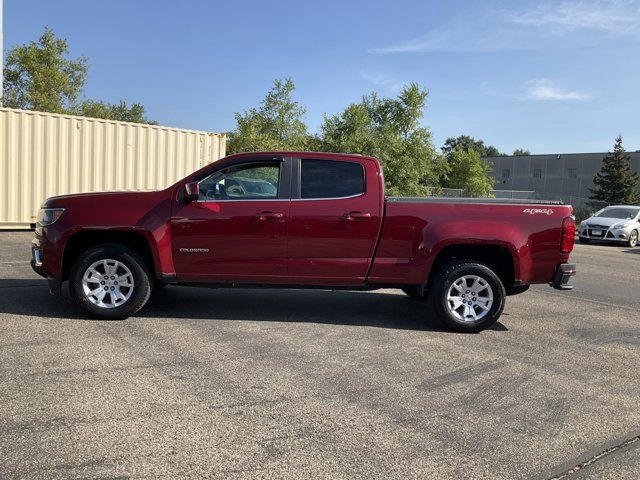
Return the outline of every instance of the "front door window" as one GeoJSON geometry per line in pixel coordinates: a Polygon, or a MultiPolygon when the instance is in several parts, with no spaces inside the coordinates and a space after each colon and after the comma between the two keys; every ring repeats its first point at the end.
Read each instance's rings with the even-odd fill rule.
{"type": "Polygon", "coordinates": [[[280,170],[280,162],[253,162],[249,164],[234,165],[216,172],[200,182],[200,201],[225,201],[258,200],[277,199],[280,170]]]}

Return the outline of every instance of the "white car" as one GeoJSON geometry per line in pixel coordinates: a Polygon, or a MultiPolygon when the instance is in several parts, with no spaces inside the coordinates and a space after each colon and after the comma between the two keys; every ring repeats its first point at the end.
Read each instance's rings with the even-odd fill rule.
{"type": "Polygon", "coordinates": [[[640,206],[622,205],[606,207],[599,211],[589,218],[579,224],[579,239],[581,243],[588,243],[592,240],[599,240],[623,243],[630,247],[634,247],[637,245],[640,231],[640,206]]]}

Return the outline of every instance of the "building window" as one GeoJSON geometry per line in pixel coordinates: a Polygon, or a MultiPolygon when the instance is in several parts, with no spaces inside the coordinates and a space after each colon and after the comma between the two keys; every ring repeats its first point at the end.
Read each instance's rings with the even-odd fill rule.
{"type": "Polygon", "coordinates": [[[533,178],[542,178],[542,168],[534,168],[533,171],[533,178]]]}
{"type": "Polygon", "coordinates": [[[507,179],[510,178],[510,169],[502,169],[502,177],[503,179],[507,179]]]}
{"type": "Polygon", "coordinates": [[[571,178],[577,178],[577,168],[573,167],[574,168],[568,168],[568,177],[571,178]]]}

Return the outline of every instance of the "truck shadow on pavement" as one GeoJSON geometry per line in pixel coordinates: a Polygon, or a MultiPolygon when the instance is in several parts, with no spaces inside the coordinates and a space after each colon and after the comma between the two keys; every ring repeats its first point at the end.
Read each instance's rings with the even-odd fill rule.
{"type": "MultiPolygon", "coordinates": [[[[424,301],[412,299],[401,293],[345,291],[265,289],[219,289],[167,286],[153,294],[146,306],[135,316],[127,321],[135,321],[135,317],[166,319],[191,319],[212,321],[223,320],[260,321],[327,324],[425,331],[446,331],[433,316],[424,301]]],[[[49,295],[46,281],[37,279],[0,279],[0,314],[9,314],[72,320],[77,319],[91,321],[76,310],[64,287],[62,298],[49,295]]],[[[504,325],[498,323],[491,329],[499,331],[508,331],[504,325]]]]}

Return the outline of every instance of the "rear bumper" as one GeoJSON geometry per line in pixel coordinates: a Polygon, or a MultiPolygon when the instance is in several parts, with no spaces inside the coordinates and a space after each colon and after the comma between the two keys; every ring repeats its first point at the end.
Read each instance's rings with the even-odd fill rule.
{"type": "Polygon", "coordinates": [[[553,288],[560,290],[569,290],[573,289],[573,285],[568,285],[570,278],[576,274],[576,264],[563,263],[558,265],[556,272],[554,276],[554,280],[552,284],[553,288]]]}

